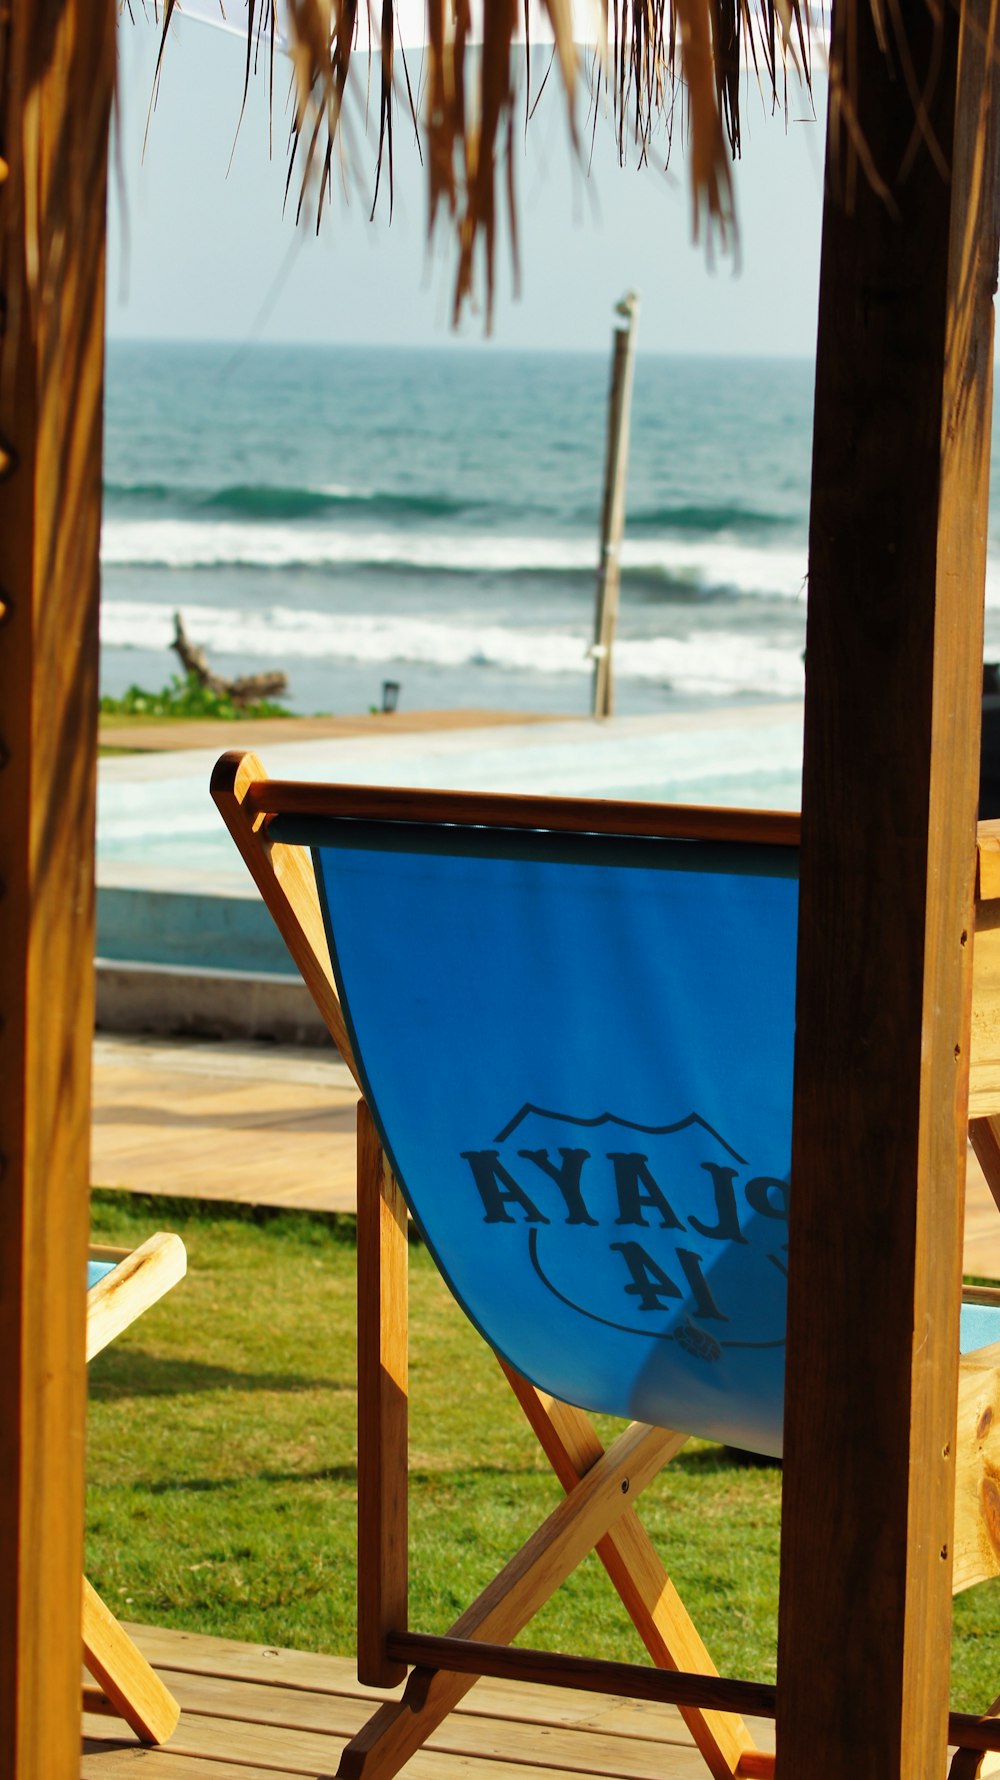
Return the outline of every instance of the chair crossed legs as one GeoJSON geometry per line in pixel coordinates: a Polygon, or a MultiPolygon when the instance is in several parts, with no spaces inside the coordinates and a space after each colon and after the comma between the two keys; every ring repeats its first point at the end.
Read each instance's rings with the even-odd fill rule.
{"type": "MultiPolygon", "coordinates": [[[[161,1744],[171,1736],[179,1717],[179,1705],[85,1576],[83,1580],[83,1662],[99,1690],[85,1689],[84,1702],[87,1710],[110,1710],[124,1719],[142,1743],[161,1744]]],[[[87,1314],[87,1363],[183,1277],[187,1268],[184,1245],[175,1234],[157,1233],[131,1252],[93,1246],[88,1271],[87,1314]]]]}

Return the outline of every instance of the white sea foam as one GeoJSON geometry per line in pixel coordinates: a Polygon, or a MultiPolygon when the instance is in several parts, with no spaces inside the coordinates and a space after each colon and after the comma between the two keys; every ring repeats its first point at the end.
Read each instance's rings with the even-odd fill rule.
{"type": "MultiPolygon", "coordinates": [[[[236,629],[232,609],[186,605],[186,628],[211,654],[232,653],[235,645],[241,657],[292,662],[303,659],[379,664],[405,662],[450,669],[476,665],[528,674],[584,675],[593,672],[588,636],[583,633],[401,616],[372,616],[280,608],[241,615],[236,629]]],[[[775,647],[752,635],[714,630],[683,638],[620,639],[615,648],[615,667],[618,677],[673,686],[695,694],[726,695],[749,692],[778,696],[798,696],[802,689],[802,670],[798,649],[775,647]]],[[[102,614],[102,644],[113,649],[169,650],[173,636],[173,613],[170,605],[105,599],[102,614]]]]}
{"type": "MultiPolygon", "coordinates": [[[[322,525],[112,517],[105,520],[101,554],[105,566],[186,570],[225,568],[278,569],[370,568],[472,575],[587,574],[597,569],[597,539],[581,535],[525,536],[484,531],[424,531],[417,529],[353,529],[322,525]]],[[[766,547],[723,533],[713,538],[648,537],[624,540],[621,559],[624,571],[703,592],[799,600],[807,593],[807,555],[805,541],[766,547]]],[[[987,566],[986,604],[1000,610],[1000,557],[990,554],[987,566]]]]}
{"type": "MultiPolygon", "coordinates": [[[[491,532],[352,529],[307,524],[208,522],[168,519],[107,518],[101,543],[104,565],[186,570],[239,567],[265,569],[367,567],[467,574],[593,573],[597,562],[597,540],[589,536],[524,536],[491,532]]],[[[623,569],[700,589],[794,598],[802,593],[805,577],[805,547],[763,548],[723,536],[712,539],[644,538],[623,543],[623,569]]]]}

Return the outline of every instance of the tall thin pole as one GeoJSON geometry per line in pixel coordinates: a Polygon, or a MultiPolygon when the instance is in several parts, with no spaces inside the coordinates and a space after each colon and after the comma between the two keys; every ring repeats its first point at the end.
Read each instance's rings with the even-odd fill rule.
{"type": "Polygon", "coordinates": [[[609,398],[600,563],[598,568],[595,634],[591,653],[594,659],[593,716],[605,719],[613,713],[612,650],[617,620],[620,584],[620,554],[623,531],[636,329],[639,305],[637,293],[629,292],[614,310],[623,325],[614,326],[611,380],[609,398]]]}

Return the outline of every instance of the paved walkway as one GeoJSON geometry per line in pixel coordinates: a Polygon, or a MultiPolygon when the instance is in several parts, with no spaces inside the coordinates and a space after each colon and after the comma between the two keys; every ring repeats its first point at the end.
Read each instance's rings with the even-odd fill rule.
{"type": "Polygon", "coordinates": [[[529,712],[468,709],[381,713],[339,717],[329,716],[221,720],[211,719],[146,719],[101,717],[98,745],[105,751],[137,753],[206,749],[219,753],[227,749],[259,749],[264,745],[284,742],[413,735],[451,730],[521,726],[560,720],[554,716],[529,712]]]}
{"type": "MultiPolygon", "coordinates": [[[[357,1090],[349,1071],[331,1049],[301,1050],[258,1044],[150,1040],[99,1036],[95,1042],[92,1180],[94,1186],[336,1212],[355,1212],[354,1124],[357,1090]]],[[[969,1153],[964,1273],[1000,1281],[1000,1216],[976,1161],[969,1153]]]]}

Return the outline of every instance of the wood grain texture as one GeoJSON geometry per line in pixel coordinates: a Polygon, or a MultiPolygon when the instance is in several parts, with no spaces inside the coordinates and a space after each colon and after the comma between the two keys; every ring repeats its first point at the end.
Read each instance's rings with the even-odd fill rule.
{"type": "Polygon", "coordinates": [[[393,1686],[405,1678],[405,1665],[387,1658],[386,1639],[390,1632],[408,1629],[408,1289],[407,1208],[382,1150],[368,1107],[362,1099],[357,1108],[358,1433],[358,1679],[369,1686],[393,1686]]]}
{"type": "Polygon", "coordinates": [[[0,138],[10,175],[0,186],[0,286],[5,322],[0,350],[0,442],[8,472],[0,481],[0,1349],[0,1773],[4,1780],[68,1780],[78,1767],[85,1386],[84,1342],[90,1051],[93,1024],[93,899],[102,426],[106,148],[114,68],[114,0],[41,0],[6,9],[0,36],[0,138]]]}
{"type": "Polygon", "coordinates": [[[937,1780],[945,1756],[957,1334],[971,980],[971,947],[985,538],[997,236],[993,73],[985,45],[996,40],[989,4],[970,0],[961,8],[903,13],[914,82],[928,102],[921,129],[908,91],[867,7],[858,8],[848,54],[859,128],[892,192],[888,204],[854,164],[849,203],[838,184],[857,147],[835,106],[828,140],[813,452],[794,1123],[777,1744],[779,1779],[937,1780]]]}
{"type": "Polygon", "coordinates": [[[969,1135],[973,1151],[982,1171],[983,1177],[992,1195],[995,1206],[1000,1212],[1000,1116],[971,1119],[969,1127],[969,1135]]]}
{"type": "Polygon", "coordinates": [[[180,1709],[175,1699],[90,1584],[83,1579],[83,1644],[84,1662],[113,1708],[144,1743],[157,1744],[167,1741],[176,1727],[180,1709]]]}
{"type": "MultiPolygon", "coordinates": [[[[973,953],[973,989],[970,1043],[969,1117],[976,1119],[1000,1112],[1000,901],[977,901],[973,953]]],[[[980,851],[980,878],[982,874],[982,855],[980,851]]]]}
{"type": "Polygon", "coordinates": [[[954,1447],[956,1476],[953,1543],[953,1593],[957,1593],[981,1581],[1000,1576],[1000,1343],[961,1357],[959,1376],[958,1409],[954,1447]]]}
{"type": "MultiPolygon", "coordinates": [[[[151,1753],[121,1742],[120,1728],[103,1717],[86,1722],[82,1780],[115,1780],[119,1774],[139,1771],[173,1780],[266,1780],[267,1774],[332,1774],[344,1740],[380,1695],[358,1685],[351,1660],[143,1626],[127,1627],[143,1652],[168,1681],[183,1710],[171,1747],[151,1753]]],[[[583,1780],[590,1776],[620,1776],[624,1780],[703,1780],[704,1765],[674,1707],[598,1692],[487,1678],[481,1681],[406,1771],[418,1780],[583,1780]]],[[[957,1718],[952,1728],[981,1739],[992,1737],[997,1727],[957,1718]]],[[[751,1723],[755,1735],[767,1737],[771,1726],[759,1719],[751,1723]]],[[[750,1757],[747,1774],[760,1773],[759,1758],[750,1757]]]]}
{"type": "MultiPolygon", "coordinates": [[[[449,1637],[465,1648],[471,1640],[500,1644],[512,1640],[629,1505],[626,1496],[639,1493],[685,1442],[685,1436],[632,1423],[590,1470],[571,1495],[566,1497],[451,1628],[449,1637]]],[[[401,1701],[383,1706],[345,1749],[337,1774],[343,1780],[389,1780],[463,1698],[476,1677],[474,1652],[468,1674],[414,1668],[401,1701]]],[[[402,1657],[407,1634],[388,1640],[389,1653],[402,1657]]]]}
{"type": "Polygon", "coordinates": [[[92,1156],[92,1185],[140,1192],[347,1213],[356,1209],[356,1082],[333,1050],[284,1051],[268,1046],[100,1037],[94,1045],[92,1156]]]}
{"type": "Polygon", "coordinates": [[[342,816],[346,817],[569,832],[730,840],[795,846],[800,836],[797,812],[740,810],[621,801],[330,784],[326,785],[268,779],[253,757],[247,757],[246,785],[241,795],[246,806],[257,818],[280,814],[342,816]]]}
{"type": "MultiPolygon", "coordinates": [[[[633,1507],[629,1507],[596,1546],[596,1551],[655,1665],[663,1668],[717,1674],[714,1663],[633,1507]]],[[[538,1390],[501,1360],[501,1368],[563,1488],[571,1492],[605,1450],[585,1413],[538,1390]]],[[[684,1719],[713,1779],[720,1780],[742,1771],[742,1760],[753,1748],[752,1739],[738,1715],[683,1708],[684,1719]]]]}
{"type": "Polygon", "coordinates": [[[311,859],[305,849],[269,842],[259,815],[254,809],[249,793],[267,779],[262,765],[254,754],[224,753],[213,771],[211,793],[261,894],[343,1058],[356,1077],[357,1072],[334,980],[311,859]]]}
{"type": "Polygon", "coordinates": [[[977,896],[984,901],[1000,898],[1000,820],[994,818],[978,823],[978,859],[977,896]]]}
{"type": "Polygon", "coordinates": [[[179,1236],[166,1232],[157,1232],[124,1258],[87,1293],[86,1359],[88,1363],[138,1317],[184,1277],[186,1270],[186,1251],[179,1236]]]}

